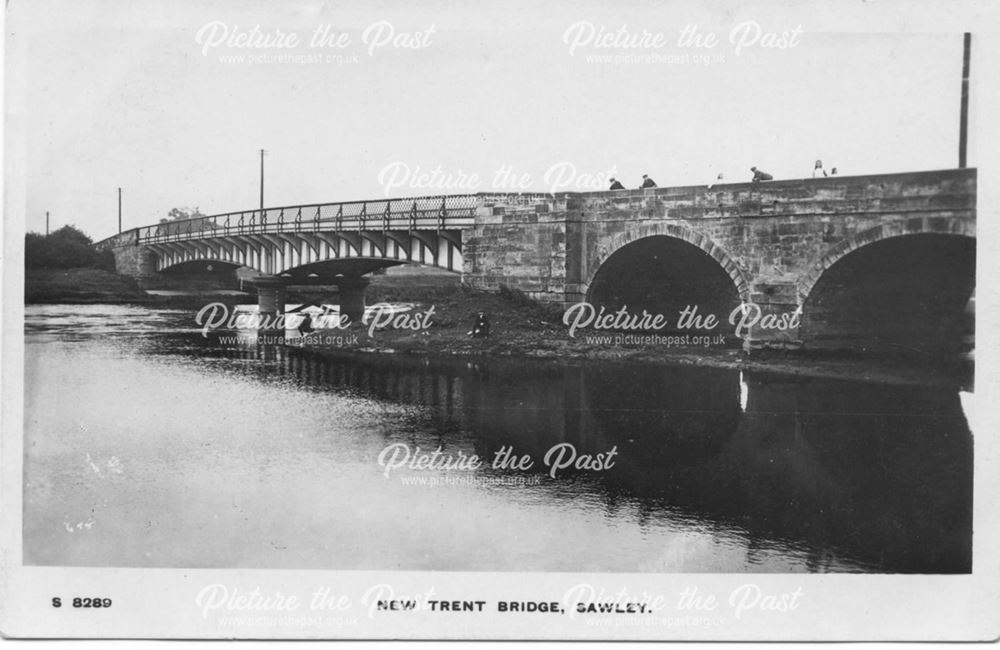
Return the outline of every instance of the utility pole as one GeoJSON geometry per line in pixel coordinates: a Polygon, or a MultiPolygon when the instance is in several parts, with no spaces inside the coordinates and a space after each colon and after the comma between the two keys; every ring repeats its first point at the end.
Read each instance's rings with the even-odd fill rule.
{"type": "Polygon", "coordinates": [[[46,227],[45,232],[46,236],[48,236],[50,231],[49,228],[49,219],[50,215],[49,211],[46,211],[46,227]]]}
{"type": "Polygon", "coordinates": [[[118,233],[120,234],[122,231],[122,189],[120,186],[118,189],[118,233]]]}
{"type": "Polygon", "coordinates": [[[264,156],[266,152],[263,148],[259,150],[260,156],[260,208],[261,214],[263,214],[264,208],[264,156]]]}
{"type": "Polygon", "coordinates": [[[961,95],[961,101],[959,155],[959,168],[966,168],[967,159],[968,106],[969,94],[970,59],[971,41],[971,32],[964,33],[963,64],[961,95]]]}

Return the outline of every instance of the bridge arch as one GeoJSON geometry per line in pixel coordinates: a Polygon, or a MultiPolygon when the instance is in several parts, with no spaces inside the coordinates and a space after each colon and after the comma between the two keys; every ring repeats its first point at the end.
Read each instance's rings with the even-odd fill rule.
{"type": "Polygon", "coordinates": [[[800,280],[797,286],[802,313],[799,337],[805,346],[813,348],[855,348],[903,353],[938,354],[966,350],[973,345],[974,323],[970,299],[975,289],[975,229],[972,220],[935,217],[899,220],[883,224],[857,234],[831,248],[800,280]]]}
{"type": "Polygon", "coordinates": [[[804,304],[821,276],[830,268],[844,257],[861,247],[891,238],[919,234],[948,234],[976,238],[976,223],[971,219],[955,218],[928,217],[898,220],[882,224],[854,235],[833,246],[813,265],[809,271],[803,274],[797,284],[799,303],[804,304]]]}
{"type": "MultiPolygon", "coordinates": [[[[338,276],[357,277],[364,276],[377,270],[391,267],[412,265],[417,266],[420,262],[407,260],[368,256],[362,257],[355,257],[333,258],[308,262],[282,269],[279,275],[286,278],[290,283],[307,283],[313,279],[330,280],[338,276]]],[[[440,271],[460,275],[461,271],[428,262],[425,266],[430,266],[440,271]]]]}
{"type": "Polygon", "coordinates": [[[749,298],[749,285],[742,270],[724,250],[707,237],[673,224],[648,224],[617,234],[602,248],[588,279],[585,301],[613,310],[625,307],[631,313],[662,314],[673,324],[686,307],[694,307],[701,316],[713,315],[723,321],[736,305],[749,298]]]}
{"type": "Polygon", "coordinates": [[[167,265],[157,269],[159,272],[182,271],[189,269],[193,271],[205,270],[209,271],[226,270],[234,270],[243,266],[241,263],[226,260],[216,257],[205,257],[203,258],[187,259],[174,261],[167,265]]]}
{"type": "Polygon", "coordinates": [[[586,283],[588,292],[600,270],[611,257],[627,246],[642,239],[659,236],[672,238],[688,243],[716,261],[730,278],[741,300],[750,301],[750,284],[743,270],[724,249],[705,235],[678,224],[658,222],[637,227],[628,228],[614,235],[606,246],[602,246],[592,264],[586,283]]]}

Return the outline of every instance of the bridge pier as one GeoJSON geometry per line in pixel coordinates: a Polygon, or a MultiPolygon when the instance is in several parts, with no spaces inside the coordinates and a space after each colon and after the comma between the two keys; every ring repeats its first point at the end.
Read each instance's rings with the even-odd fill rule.
{"type": "Polygon", "coordinates": [[[364,316],[365,308],[365,290],[371,281],[363,277],[341,277],[336,280],[339,291],[339,300],[340,314],[348,316],[351,322],[361,322],[364,316]]]}
{"type": "MultiPolygon", "coordinates": [[[[748,315],[748,324],[752,319],[757,318],[756,324],[751,325],[749,332],[744,338],[743,346],[746,351],[769,348],[790,349],[798,349],[803,345],[799,335],[801,316],[797,285],[789,282],[759,282],[752,287],[751,302],[759,308],[759,314],[753,309],[748,315]]],[[[736,323],[740,322],[738,314],[736,323]]]]}
{"type": "Polygon", "coordinates": [[[258,313],[262,319],[261,330],[274,331],[282,330],[285,328],[276,326],[279,321],[283,323],[283,319],[279,320],[278,316],[284,313],[286,300],[285,279],[273,276],[261,276],[252,281],[257,289],[258,299],[258,313]]]}

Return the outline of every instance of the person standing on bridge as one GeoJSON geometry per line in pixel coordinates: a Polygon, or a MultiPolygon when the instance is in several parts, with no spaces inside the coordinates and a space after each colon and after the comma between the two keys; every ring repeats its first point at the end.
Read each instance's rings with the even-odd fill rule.
{"type": "Polygon", "coordinates": [[[770,174],[757,169],[759,168],[754,166],[749,169],[754,173],[752,180],[753,183],[758,183],[762,181],[768,181],[773,180],[773,176],[770,174]]]}
{"type": "Polygon", "coordinates": [[[645,174],[642,175],[643,181],[639,189],[654,188],[658,185],[650,178],[645,174]]]}
{"type": "Polygon", "coordinates": [[[617,180],[613,176],[608,180],[611,184],[609,190],[621,190],[625,189],[623,185],[617,180]]]}

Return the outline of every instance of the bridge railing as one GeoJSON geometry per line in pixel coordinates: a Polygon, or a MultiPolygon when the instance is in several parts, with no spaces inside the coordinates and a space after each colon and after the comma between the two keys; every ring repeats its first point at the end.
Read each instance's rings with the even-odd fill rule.
{"type": "Polygon", "coordinates": [[[484,200],[477,194],[466,194],[302,205],[233,212],[181,220],[169,221],[137,229],[138,244],[149,244],[221,236],[317,232],[323,230],[372,230],[376,231],[399,230],[443,230],[473,226],[476,209],[484,200]]]}

